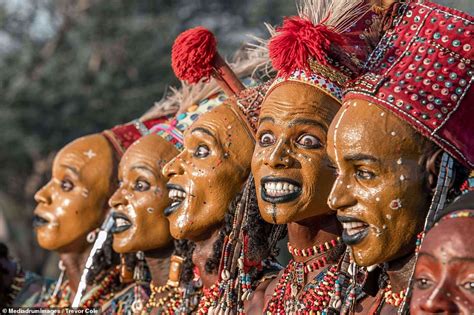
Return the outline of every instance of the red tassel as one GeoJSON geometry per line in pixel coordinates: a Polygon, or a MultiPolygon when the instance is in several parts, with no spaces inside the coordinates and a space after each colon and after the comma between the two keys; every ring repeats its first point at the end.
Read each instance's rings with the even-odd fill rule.
{"type": "Polygon", "coordinates": [[[172,48],[172,67],[175,74],[180,80],[186,81],[189,83],[197,83],[203,78],[209,79],[214,69],[213,64],[215,58],[217,54],[217,42],[215,37],[210,31],[203,27],[195,27],[197,28],[190,29],[180,34],[176,39],[172,48]]]}
{"type": "Polygon", "coordinates": [[[344,45],[344,38],[338,33],[327,26],[322,24],[315,25],[310,21],[297,17],[292,17],[284,19],[283,26],[277,29],[277,35],[269,42],[269,52],[273,67],[279,71],[279,75],[286,77],[297,69],[304,70],[310,72],[308,59],[313,58],[318,62],[324,65],[328,65],[327,56],[330,51],[331,44],[344,45]]]}

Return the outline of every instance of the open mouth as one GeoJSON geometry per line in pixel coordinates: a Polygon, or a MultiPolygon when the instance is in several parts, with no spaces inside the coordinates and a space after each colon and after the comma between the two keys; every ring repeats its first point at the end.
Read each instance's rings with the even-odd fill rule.
{"type": "Polygon", "coordinates": [[[299,197],[302,191],[301,184],[291,179],[285,178],[281,178],[268,176],[261,179],[261,195],[262,199],[268,202],[273,203],[284,203],[292,201],[299,197]]]}
{"type": "Polygon", "coordinates": [[[119,212],[115,212],[113,215],[115,223],[114,227],[113,227],[111,232],[115,234],[123,232],[129,229],[132,225],[131,220],[124,214],[119,212]]]}
{"type": "Polygon", "coordinates": [[[369,225],[363,221],[352,217],[336,216],[341,223],[343,228],[342,239],[346,245],[354,245],[359,243],[368,235],[369,231],[369,225]]]}
{"type": "Polygon", "coordinates": [[[49,220],[39,215],[35,214],[33,220],[33,226],[34,228],[38,228],[43,226],[49,224],[49,220]]]}
{"type": "Polygon", "coordinates": [[[187,194],[186,192],[181,186],[172,184],[167,184],[167,187],[169,191],[168,194],[170,201],[171,199],[171,204],[164,211],[164,216],[168,216],[175,212],[186,198],[187,194]]]}

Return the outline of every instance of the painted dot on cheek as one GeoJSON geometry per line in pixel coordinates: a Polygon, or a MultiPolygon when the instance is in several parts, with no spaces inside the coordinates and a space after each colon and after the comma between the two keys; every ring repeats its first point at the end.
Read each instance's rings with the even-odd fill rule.
{"type": "Polygon", "coordinates": [[[389,214],[387,214],[386,217],[388,220],[391,220],[392,216],[389,214]]]}
{"type": "Polygon", "coordinates": [[[383,112],[379,114],[381,115],[380,116],[382,117],[386,114],[383,112]]]}
{"type": "Polygon", "coordinates": [[[402,158],[400,158],[397,160],[397,164],[400,165],[402,164],[402,158]]]}
{"type": "Polygon", "coordinates": [[[401,208],[402,207],[402,203],[401,203],[400,199],[394,199],[396,200],[392,200],[389,206],[391,210],[397,210],[401,208]]]}
{"type": "Polygon", "coordinates": [[[404,181],[406,179],[404,175],[400,175],[400,181],[404,181]]]}
{"type": "Polygon", "coordinates": [[[381,198],[377,197],[374,199],[378,202],[381,200],[379,199],[381,198]]]}
{"type": "Polygon", "coordinates": [[[391,134],[392,136],[396,136],[396,132],[394,131],[392,131],[391,134]]]}
{"type": "Polygon", "coordinates": [[[150,207],[148,208],[147,209],[148,214],[149,213],[153,213],[154,211],[154,209],[150,207]]]}

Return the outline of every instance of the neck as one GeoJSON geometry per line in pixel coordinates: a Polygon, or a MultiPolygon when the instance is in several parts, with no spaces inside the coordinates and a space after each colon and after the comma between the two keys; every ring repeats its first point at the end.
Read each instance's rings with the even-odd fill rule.
{"type": "MultiPolygon", "coordinates": [[[[337,238],[341,233],[341,229],[335,215],[324,215],[309,218],[299,222],[291,222],[287,224],[288,230],[288,238],[291,245],[299,249],[305,249],[314,245],[324,243],[337,238]]],[[[306,261],[308,257],[295,257],[294,255],[293,259],[298,262],[306,261]]]]}
{"type": "Polygon", "coordinates": [[[408,255],[396,260],[389,263],[387,273],[390,280],[393,292],[399,292],[407,288],[408,286],[409,279],[412,273],[415,263],[415,257],[414,252],[408,255]]]}
{"type": "Polygon", "coordinates": [[[164,286],[168,279],[169,274],[170,258],[174,250],[174,246],[169,246],[168,248],[156,249],[145,252],[145,259],[151,274],[152,283],[156,286],[164,286]]]}
{"type": "Polygon", "coordinates": [[[72,291],[75,295],[86,261],[92,248],[92,245],[80,252],[74,252],[60,253],[59,255],[64,265],[66,278],[69,280],[69,285],[72,291]]]}
{"type": "Polygon", "coordinates": [[[218,275],[218,271],[214,273],[208,273],[205,268],[207,260],[214,254],[214,244],[219,237],[219,233],[220,229],[216,229],[211,233],[210,237],[204,240],[198,241],[195,242],[195,247],[192,258],[194,264],[198,270],[200,275],[201,280],[203,284],[203,287],[208,288],[218,281],[219,277],[218,275]]]}

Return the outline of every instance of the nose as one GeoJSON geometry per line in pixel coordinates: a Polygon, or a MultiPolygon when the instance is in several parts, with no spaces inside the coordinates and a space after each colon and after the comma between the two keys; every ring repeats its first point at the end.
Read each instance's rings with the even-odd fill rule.
{"type": "Polygon", "coordinates": [[[330,193],[328,199],[328,204],[331,209],[336,211],[339,210],[343,210],[356,204],[357,202],[352,193],[350,189],[350,184],[345,180],[343,176],[339,175],[336,179],[333,185],[330,193]]]}
{"type": "Polygon", "coordinates": [[[185,172],[182,166],[183,152],[177,156],[169,162],[164,166],[162,172],[165,177],[170,178],[173,176],[177,175],[181,175],[185,172]]]}
{"type": "Polygon", "coordinates": [[[50,181],[39,190],[35,193],[34,198],[37,203],[51,204],[52,202],[50,189],[51,181],[50,181]]]}
{"type": "Polygon", "coordinates": [[[119,187],[110,198],[108,203],[111,208],[116,208],[121,205],[125,205],[127,201],[125,197],[125,196],[127,193],[126,189],[122,187],[119,187]]]}
{"type": "Polygon", "coordinates": [[[431,293],[427,299],[423,299],[419,302],[420,304],[420,308],[423,312],[430,313],[447,313],[449,314],[460,313],[461,311],[454,302],[452,298],[454,294],[448,294],[450,291],[443,287],[443,282],[441,282],[431,293]]]}
{"type": "Polygon", "coordinates": [[[268,157],[265,157],[264,163],[265,165],[275,169],[286,169],[292,167],[294,163],[294,158],[291,156],[288,145],[286,143],[285,139],[281,138],[278,141],[268,157]]]}

